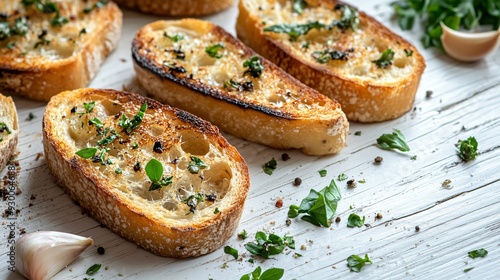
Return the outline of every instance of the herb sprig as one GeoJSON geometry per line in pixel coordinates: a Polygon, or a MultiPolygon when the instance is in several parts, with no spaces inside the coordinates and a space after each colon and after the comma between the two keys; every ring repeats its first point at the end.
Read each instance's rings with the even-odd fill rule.
{"type": "Polygon", "coordinates": [[[119,120],[119,125],[127,135],[129,135],[141,124],[147,109],[147,102],[143,103],[140,109],[136,115],[130,120],[128,118],[124,113],[119,120]]]}
{"type": "Polygon", "coordinates": [[[478,257],[485,257],[488,253],[488,251],[483,248],[480,249],[476,250],[475,250],[468,252],[468,256],[473,259],[477,258],[478,257]]]}
{"type": "Polygon", "coordinates": [[[223,55],[219,53],[220,48],[221,49],[224,49],[225,47],[222,43],[218,43],[213,45],[205,47],[205,51],[210,57],[218,59],[222,57],[223,55]]]}
{"type": "Polygon", "coordinates": [[[364,258],[363,258],[357,255],[352,255],[347,258],[347,265],[353,273],[354,272],[360,272],[363,267],[368,263],[372,264],[372,262],[369,258],[367,254],[366,253],[364,258]]]}
{"type": "Polygon", "coordinates": [[[264,67],[261,62],[260,58],[257,56],[253,56],[253,57],[243,63],[243,67],[249,68],[244,71],[243,76],[247,74],[255,78],[260,78],[264,69],[264,67]]]}
{"type": "Polygon", "coordinates": [[[397,129],[392,129],[395,131],[391,134],[384,134],[377,139],[377,142],[380,148],[387,150],[396,150],[396,149],[402,152],[407,152],[411,150],[406,142],[404,135],[401,132],[401,131],[397,129]]]}
{"type": "Polygon", "coordinates": [[[248,274],[243,275],[240,279],[241,280],[278,280],[282,278],[284,274],[284,269],[278,268],[271,268],[267,270],[262,273],[262,269],[259,265],[254,271],[248,274]]]}
{"type": "Polygon", "coordinates": [[[172,180],[173,176],[167,177],[166,178],[163,174],[163,170],[164,172],[163,165],[159,161],[153,158],[146,165],[145,170],[148,177],[151,181],[151,186],[150,184],[149,191],[151,191],[161,189],[163,186],[167,186],[171,184],[172,184],[172,180]]]}
{"type": "Polygon", "coordinates": [[[272,175],[274,170],[277,168],[277,163],[274,157],[273,158],[262,166],[264,172],[269,175],[272,175]]]}
{"type": "Polygon", "coordinates": [[[252,254],[261,256],[267,260],[270,256],[279,254],[287,247],[295,250],[295,242],[292,236],[286,236],[286,235],[282,238],[277,235],[272,233],[267,236],[265,232],[260,231],[255,234],[255,242],[252,242],[245,244],[245,248],[252,254]]]}
{"type": "Polygon", "coordinates": [[[393,50],[389,48],[383,52],[379,58],[379,59],[371,61],[379,68],[386,69],[393,64],[394,54],[395,54],[393,50]]]}
{"type": "Polygon", "coordinates": [[[458,154],[459,156],[462,160],[468,162],[466,161],[474,160],[478,154],[477,150],[478,144],[477,140],[473,137],[469,137],[468,139],[464,140],[459,140],[457,144],[458,150],[458,154]]]}

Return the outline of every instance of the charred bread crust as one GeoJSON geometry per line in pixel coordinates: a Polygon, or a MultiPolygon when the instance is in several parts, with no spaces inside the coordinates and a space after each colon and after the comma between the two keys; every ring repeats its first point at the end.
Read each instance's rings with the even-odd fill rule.
{"type": "Polygon", "coordinates": [[[297,148],[308,154],[318,155],[336,153],[345,145],[345,139],[348,129],[348,123],[338,104],[301,83],[275,65],[255,53],[223,29],[210,23],[193,19],[185,19],[177,21],[160,21],[149,24],[139,30],[132,44],[132,55],[138,80],[152,98],[190,112],[213,123],[223,130],[241,138],[281,149],[297,148]],[[261,78],[243,78],[255,85],[255,89],[248,91],[231,91],[225,85],[227,81],[236,78],[240,79],[244,70],[242,64],[255,55],[265,68],[261,78]],[[216,60],[209,58],[204,49],[214,43],[224,44],[224,55],[216,60]],[[174,33],[178,30],[185,30],[184,39],[172,44],[163,34],[174,33]],[[179,61],[167,55],[176,47],[183,50],[186,57],[179,61]],[[190,46],[191,42],[195,42],[196,48],[190,46]]]}
{"type": "MultiPolygon", "coordinates": [[[[363,46],[363,40],[359,38],[359,44],[345,36],[352,36],[353,31],[342,32],[344,37],[336,40],[340,49],[347,50],[352,46],[356,49],[379,48],[374,54],[367,55],[368,51],[361,51],[357,61],[364,60],[361,73],[365,73],[365,65],[370,65],[374,59],[378,59],[383,51],[390,47],[399,55],[398,60],[404,62],[404,67],[412,68],[394,79],[386,81],[383,74],[378,78],[369,79],[366,74],[353,75],[357,68],[352,69],[339,67],[336,63],[332,66],[328,63],[322,64],[315,61],[310,55],[306,55],[307,51],[297,49],[295,45],[291,44],[286,37],[263,31],[265,27],[275,24],[267,22],[266,26],[262,25],[265,20],[258,15],[259,10],[252,10],[253,5],[257,5],[262,2],[270,3],[274,1],[260,0],[255,3],[247,0],[242,0],[239,4],[239,14],[236,27],[238,37],[257,52],[270,60],[301,81],[340,103],[349,120],[364,122],[377,122],[397,118],[411,109],[425,65],[424,59],[415,47],[401,37],[395,34],[373,18],[358,10],[358,16],[360,20],[360,31],[362,35],[368,37],[372,36],[373,43],[367,43],[363,46]],[[413,56],[406,58],[402,57],[403,50],[411,51],[413,56]],[[342,45],[346,40],[348,45],[342,45]]],[[[319,0],[307,2],[334,13],[336,1],[319,0]]],[[[291,8],[281,9],[275,8],[277,12],[292,14],[291,8]]],[[[371,65],[370,71],[380,71],[371,65]]],[[[350,6],[339,1],[340,5],[350,6]]],[[[323,20],[321,17],[313,20],[323,20]]],[[[261,10],[267,9],[262,5],[261,10]]]]}
{"type": "Polygon", "coordinates": [[[207,15],[219,12],[232,6],[235,0],[184,0],[180,1],[176,0],[115,0],[119,5],[145,13],[158,15],[175,16],[198,16],[207,15]]]}
{"type": "Polygon", "coordinates": [[[26,17],[29,29],[24,36],[12,36],[0,42],[0,91],[17,94],[33,100],[42,101],[49,101],[52,96],[63,91],[84,87],[93,79],[104,60],[117,45],[120,35],[122,23],[122,14],[117,5],[110,1],[106,5],[93,9],[89,12],[84,12],[85,8],[92,7],[98,0],[80,1],[71,1],[67,0],[55,2],[60,10],[60,16],[67,18],[68,22],[59,27],[51,25],[50,21],[55,14],[44,14],[32,6],[26,7],[16,0],[4,0],[9,2],[14,10],[5,11],[10,15],[8,22],[12,24],[17,19],[26,17]]]}
{"type": "Polygon", "coordinates": [[[2,129],[0,131],[0,172],[11,159],[16,150],[18,142],[19,127],[18,124],[18,117],[15,105],[11,97],[7,97],[1,94],[0,95],[0,124],[2,125],[2,129]]]}
{"type": "Polygon", "coordinates": [[[69,92],[64,92],[52,98],[47,106],[43,121],[43,142],[49,170],[57,183],[95,219],[119,235],[160,256],[179,258],[193,257],[209,253],[220,247],[234,233],[240,218],[250,183],[248,169],[244,160],[235,149],[221,136],[216,127],[188,113],[135,94],[110,90],[82,89],[69,92]],[[117,114],[135,115],[142,103],[148,103],[148,108],[141,124],[130,136],[120,131],[121,138],[106,146],[111,149],[105,155],[115,163],[111,165],[103,165],[81,157],[75,154],[80,148],[92,146],[98,136],[94,127],[84,123],[95,116],[104,123],[104,127],[116,128],[117,114]],[[173,176],[172,183],[159,190],[148,191],[150,181],[143,168],[149,158],[157,158],[165,167],[164,175],[173,176]],[[182,199],[201,190],[216,194],[216,201],[201,201],[196,210],[191,214],[182,199]],[[209,166],[198,174],[192,174],[185,169],[190,156],[197,156],[209,166]],[[82,109],[82,102],[96,102],[93,111],[87,114],[82,109]],[[160,154],[152,151],[153,141],[162,141],[164,151],[160,154]],[[131,165],[136,161],[143,163],[142,169],[136,170],[131,165]],[[121,167],[120,175],[113,171],[117,166],[121,167]],[[133,142],[138,142],[138,149],[131,148],[133,142]],[[219,213],[214,213],[217,207],[219,213]]]}

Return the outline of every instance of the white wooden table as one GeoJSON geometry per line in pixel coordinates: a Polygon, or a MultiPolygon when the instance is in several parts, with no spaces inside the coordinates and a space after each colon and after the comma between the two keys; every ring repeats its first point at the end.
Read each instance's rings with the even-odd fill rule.
{"type": "MultiPolygon", "coordinates": [[[[17,179],[23,192],[14,199],[20,212],[15,221],[17,238],[22,227],[28,232],[40,230],[57,230],[93,237],[97,245],[106,248],[105,255],[98,255],[95,247],[87,249],[76,261],[57,275],[54,279],[84,279],[87,267],[99,262],[108,270],[102,269],[93,277],[99,279],[236,279],[260,266],[264,269],[275,267],[285,268],[285,279],[324,279],[343,278],[384,279],[405,277],[423,279],[500,279],[500,50],[481,62],[466,64],[454,61],[435,49],[424,50],[419,40],[422,31],[402,32],[392,18],[391,0],[363,1],[347,1],[373,16],[416,45],[426,58],[427,66],[419,88],[413,110],[396,120],[375,124],[352,123],[347,147],[338,155],[319,157],[306,156],[296,151],[286,151],[292,158],[285,162],[280,159],[283,152],[241,140],[230,135],[225,135],[247,160],[251,176],[251,187],[238,231],[246,230],[251,237],[244,242],[234,236],[226,243],[240,251],[241,260],[235,260],[220,249],[208,255],[193,259],[181,260],[158,257],[121,238],[87,216],[51,179],[42,152],[41,122],[45,104],[15,98],[19,114],[21,130],[18,159],[22,168],[17,179]],[[342,221],[329,229],[319,228],[295,218],[290,226],[285,225],[289,205],[300,203],[312,187],[318,191],[342,173],[356,180],[366,179],[366,184],[358,183],[356,189],[348,189],[345,182],[337,182],[343,195],[337,210],[342,221]],[[296,248],[264,261],[257,258],[254,265],[248,262],[250,255],[243,246],[259,230],[295,236],[296,248]],[[392,132],[393,128],[400,129],[405,135],[411,148],[409,155],[381,150],[374,145],[381,134],[392,132]],[[474,135],[479,143],[480,154],[474,162],[462,163],[456,154],[454,143],[474,135]],[[345,259],[352,254],[367,255],[374,261],[359,273],[349,272],[345,259]],[[350,228],[346,226],[347,218],[352,212],[366,216],[368,227],[350,228]],[[273,157],[279,159],[277,169],[272,176],[266,175],[260,167],[273,157]],[[490,253],[484,258],[470,259],[466,252],[484,247],[490,253]],[[372,163],[376,155],[385,158],[380,166],[372,163]],[[280,209],[275,207],[276,198],[283,198],[284,206],[280,209]],[[441,184],[448,178],[452,181],[452,188],[443,188],[441,184]],[[304,182],[298,187],[291,185],[296,176],[304,182]],[[329,171],[326,177],[321,177],[317,172],[322,169],[329,171]],[[32,121],[27,120],[30,112],[37,116],[32,121]],[[292,257],[294,251],[303,254],[301,258],[292,257]],[[383,219],[375,220],[376,213],[382,213],[383,219]],[[430,98],[425,98],[428,90],[434,91],[430,98]],[[465,274],[464,268],[475,267],[465,274]],[[361,137],[353,134],[361,130],[361,137]],[[409,159],[416,154],[417,160],[409,159]]],[[[131,91],[142,92],[135,82],[130,53],[131,40],[138,28],[158,18],[125,11],[124,27],[119,49],[110,56],[90,86],[120,89],[124,86],[131,91]]],[[[0,279],[18,279],[20,274],[8,272],[8,220],[3,218],[1,232],[0,279]]],[[[208,18],[233,33],[237,10],[235,6],[229,10],[208,18]]],[[[4,201],[0,206],[2,212],[7,205],[4,201]]]]}

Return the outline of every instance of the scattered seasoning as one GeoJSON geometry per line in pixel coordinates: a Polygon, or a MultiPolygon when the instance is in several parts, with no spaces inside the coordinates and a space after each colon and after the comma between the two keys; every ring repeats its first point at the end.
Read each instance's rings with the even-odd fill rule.
{"type": "Polygon", "coordinates": [[[462,160],[466,162],[472,160],[474,160],[478,154],[477,151],[478,143],[475,137],[469,137],[468,139],[464,140],[458,140],[458,142],[456,145],[458,148],[458,155],[462,160]]]}
{"type": "Polygon", "coordinates": [[[375,156],[374,162],[379,164],[380,163],[384,160],[383,159],[381,156],[377,156],[376,158],[375,156]]]}
{"type": "Polygon", "coordinates": [[[297,258],[302,257],[302,255],[298,253],[294,253],[292,256],[292,257],[297,258]]]}
{"type": "Polygon", "coordinates": [[[320,169],[319,173],[321,177],[325,177],[327,174],[327,170],[323,170],[325,169],[321,170],[320,169]]]}
{"type": "Polygon", "coordinates": [[[75,113],[76,113],[77,107],[75,107],[77,106],[73,107],[70,111],[72,114],[75,113]]]}
{"type": "Polygon", "coordinates": [[[225,246],[224,249],[224,253],[228,254],[232,256],[236,259],[238,258],[238,250],[233,248],[229,246],[225,246]]]}
{"type": "Polygon", "coordinates": [[[393,64],[394,52],[392,49],[388,48],[383,52],[379,58],[379,59],[371,61],[379,68],[386,69],[392,65],[393,64]]]}
{"type": "Polygon", "coordinates": [[[420,231],[420,227],[419,226],[415,226],[415,231],[418,232],[420,231]]]}
{"type": "Polygon", "coordinates": [[[216,208],[215,208],[213,213],[216,214],[220,213],[220,212],[217,206],[216,208]]]}
{"type": "Polygon", "coordinates": [[[383,218],[382,212],[381,214],[380,212],[376,215],[376,219],[379,220],[383,218]]]}
{"type": "Polygon", "coordinates": [[[348,179],[348,176],[346,174],[342,173],[339,175],[338,176],[337,180],[339,181],[343,181],[348,179]]]}
{"type": "Polygon", "coordinates": [[[352,255],[347,258],[347,265],[350,269],[351,272],[360,272],[363,267],[364,267],[366,263],[368,263],[372,264],[372,262],[369,258],[367,254],[366,253],[364,258],[363,258],[357,255],[352,255]]]}
{"type": "Polygon", "coordinates": [[[79,32],[79,36],[84,35],[82,34],[87,34],[86,28],[82,28],[79,32]]]}
{"type": "Polygon", "coordinates": [[[156,153],[160,153],[160,155],[163,151],[163,147],[161,142],[158,141],[154,143],[153,151],[156,153]]]}
{"type": "Polygon", "coordinates": [[[209,195],[205,195],[206,200],[211,202],[215,202],[217,198],[217,195],[215,194],[207,194],[209,195]]]}
{"type": "Polygon", "coordinates": [[[426,98],[428,99],[432,97],[433,93],[433,91],[429,90],[427,90],[426,93],[426,98]]]}
{"type": "Polygon", "coordinates": [[[285,222],[287,226],[290,226],[291,224],[291,219],[289,218],[287,218],[285,222]]]}
{"type": "Polygon", "coordinates": [[[266,163],[262,166],[264,172],[269,175],[272,175],[274,170],[277,168],[277,163],[273,156],[273,158],[268,162],[266,163]]]}
{"type": "Polygon", "coordinates": [[[451,183],[453,182],[449,179],[447,179],[442,182],[442,187],[446,188],[450,188],[452,187],[451,183]]]}
{"type": "Polygon", "coordinates": [[[287,161],[287,160],[291,159],[289,155],[287,153],[283,153],[281,157],[283,161],[287,161]]]}
{"type": "Polygon", "coordinates": [[[137,172],[141,170],[141,165],[139,161],[138,160],[134,166],[133,165],[133,169],[136,173],[137,172]]]}
{"type": "Polygon", "coordinates": [[[256,78],[260,78],[264,69],[264,67],[261,63],[261,59],[257,56],[253,56],[253,57],[243,63],[243,67],[249,68],[244,71],[243,75],[244,77],[247,73],[248,74],[252,77],[256,78]]]}
{"type": "Polygon", "coordinates": [[[170,36],[166,33],[168,32],[164,32],[164,37],[168,38],[174,42],[177,42],[184,39],[184,35],[180,34],[176,34],[172,36],[170,36]]]}
{"type": "Polygon", "coordinates": [[[407,57],[411,57],[412,56],[414,51],[412,50],[410,50],[404,49],[404,51],[407,57]]]}
{"type": "Polygon", "coordinates": [[[108,4],[108,0],[100,0],[91,6],[84,8],[83,11],[86,14],[91,13],[93,10],[98,9],[108,4]]]}
{"type": "Polygon", "coordinates": [[[298,186],[301,185],[302,181],[302,179],[298,177],[294,179],[293,184],[294,186],[298,186]]]}
{"type": "Polygon", "coordinates": [[[223,55],[219,53],[219,49],[224,49],[225,47],[222,43],[218,43],[216,44],[211,46],[207,46],[205,49],[205,51],[210,57],[218,59],[222,57],[223,55]]]}
{"type": "Polygon", "coordinates": [[[366,182],[366,180],[364,179],[360,180],[358,180],[358,183],[365,184],[366,182]]]}
{"type": "Polygon", "coordinates": [[[30,112],[27,119],[29,121],[33,120],[33,119],[37,117],[31,112],[30,112]]]}
{"type": "Polygon", "coordinates": [[[87,269],[86,274],[90,276],[91,276],[98,272],[102,265],[100,264],[95,264],[91,266],[91,267],[87,269]]]}
{"type": "Polygon", "coordinates": [[[234,90],[241,91],[249,91],[249,92],[253,91],[254,86],[252,81],[249,81],[237,82],[232,79],[228,80],[230,81],[225,81],[224,84],[224,88],[230,91],[234,90]]]}
{"type": "Polygon", "coordinates": [[[134,142],[133,146],[132,144],[132,149],[137,149],[139,146],[137,142],[134,142]]]}
{"type": "Polygon", "coordinates": [[[351,213],[348,218],[347,227],[362,227],[364,224],[366,218],[365,217],[364,215],[362,219],[359,215],[352,213],[351,213]]]}
{"type": "Polygon", "coordinates": [[[335,223],[340,223],[341,221],[341,220],[340,216],[337,216],[335,220],[335,223]]]}
{"type": "Polygon", "coordinates": [[[275,207],[280,208],[283,206],[283,200],[280,198],[279,198],[276,200],[275,207]]]}
{"type": "Polygon", "coordinates": [[[465,273],[466,273],[472,270],[474,267],[469,267],[471,268],[467,268],[462,271],[465,273]]]}
{"type": "Polygon", "coordinates": [[[361,136],[362,131],[361,133],[361,131],[357,131],[353,134],[357,136],[361,136]]]}
{"type": "Polygon", "coordinates": [[[198,174],[200,170],[204,169],[208,167],[200,158],[194,156],[190,156],[191,161],[189,162],[188,167],[188,171],[192,174],[198,174]]]}
{"type": "Polygon", "coordinates": [[[473,259],[477,258],[478,257],[485,257],[488,253],[488,251],[483,248],[480,249],[476,250],[475,250],[468,252],[468,256],[473,259]]]}
{"type": "Polygon", "coordinates": [[[101,255],[105,254],[105,249],[103,247],[99,247],[97,248],[97,252],[100,256],[101,255]]]}
{"type": "Polygon", "coordinates": [[[414,161],[415,160],[417,159],[417,155],[415,155],[410,158],[410,159],[414,161]]]}
{"type": "Polygon", "coordinates": [[[247,238],[247,234],[246,230],[243,230],[243,231],[237,234],[238,238],[243,239],[243,240],[247,238]]]}
{"type": "Polygon", "coordinates": [[[355,180],[353,179],[349,180],[347,182],[347,187],[350,188],[355,188],[357,185],[355,180]]]}
{"type": "Polygon", "coordinates": [[[122,169],[121,168],[117,168],[115,171],[116,174],[122,174],[122,169]]]}

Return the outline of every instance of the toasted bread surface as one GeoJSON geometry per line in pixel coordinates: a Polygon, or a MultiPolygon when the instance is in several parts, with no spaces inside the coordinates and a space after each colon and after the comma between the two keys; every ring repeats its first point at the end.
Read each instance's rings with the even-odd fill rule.
{"type": "Polygon", "coordinates": [[[309,0],[302,13],[294,12],[292,6],[294,1],[255,0],[241,0],[239,4],[239,14],[236,27],[238,37],[246,44],[303,82],[340,103],[350,121],[374,122],[392,119],[400,116],[409,110],[412,106],[421,76],[425,68],[425,62],[422,56],[414,46],[395,34],[371,17],[347,5],[329,0],[309,0]],[[286,32],[280,33],[277,26],[309,25],[316,22],[322,28],[312,28],[304,35],[291,36],[286,32]],[[394,57],[386,67],[380,67],[374,61],[378,60],[387,49],[394,51],[394,57]]]}
{"type": "Polygon", "coordinates": [[[257,55],[242,43],[221,28],[208,22],[192,19],[184,19],[177,21],[160,21],[149,24],[139,30],[133,42],[132,51],[138,80],[151,96],[158,100],[186,110],[208,120],[223,130],[242,138],[255,142],[282,149],[298,148],[307,154],[318,155],[336,153],[344,147],[348,128],[348,122],[338,103],[329,99],[301,83],[267,60],[257,55]],[[250,67],[243,65],[252,59],[263,67],[260,77],[255,77],[248,73],[250,67]],[[209,49],[216,45],[220,45],[215,52],[210,55],[209,49]]]}
{"type": "Polygon", "coordinates": [[[113,2],[93,0],[86,1],[58,0],[49,2],[56,5],[59,12],[45,13],[37,9],[35,4],[27,6],[17,0],[5,0],[0,2],[0,10],[6,19],[2,24],[9,27],[10,32],[3,39],[0,34],[0,90],[21,95],[34,100],[47,101],[54,95],[62,91],[84,87],[92,80],[106,56],[115,48],[120,36],[122,21],[122,13],[113,2]],[[25,26],[21,31],[13,31],[16,25],[25,26]],[[56,18],[63,22],[57,25],[56,18]],[[101,5],[97,3],[107,3],[101,5]]]}
{"type": "Polygon", "coordinates": [[[235,149],[220,134],[217,128],[189,113],[175,109],[139,95],[111,90],[81,89],[61,93],[51,99],[47,106],[43,121],[44,150],[49,169],[57,182],[95,219],[123,237],[158,255],[179,258],[199,256],[216,250],[232,235],[238,224],[249,187],[248,169],[244,160],[235,149]],[[158,160],[163,168],[162,183],[153,184],[150,173],[156,169],[147,168],[152,159],[158,160]],[[133,131],[127,131],[122,119],[134,120],[144,108],[147,103],[142,122],[133,131]],[[81,151],[86,148],[97,149],[94,155],[82,155],[81,151]]]}
{"type": "Polygon", "coordinates": [[[19,132],[17,111],[14,103],[11,97],[7,97],[1,94],[0,95],[0,171],[4,168],[9,160],[10,160],[16,149],[18,141],[18,136],[19,132]]]}
{"type": "Polygon", "coordinates": [[[176,16],[199,16],[211,14],[227,9],[236,1],[234,0],[184,0],[180,1],[176,0],[115,0],[116,3],[125,7],[138,10],[144,13],[159,15],[176,16]]]}

